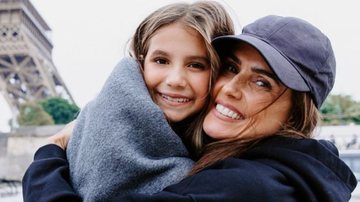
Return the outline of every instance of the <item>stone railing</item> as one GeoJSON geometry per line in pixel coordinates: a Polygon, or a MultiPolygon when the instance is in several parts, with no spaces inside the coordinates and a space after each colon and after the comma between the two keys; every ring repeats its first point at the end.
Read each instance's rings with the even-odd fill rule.
{"type": "Polygon", "coordinates": [[[33,159],[34,154],[38,148],[46,144],[46,138],[54,134],[60,130],[65,126],[61,125],[55,125],[53,126],[29,127],[22,127],[15,129],[9,133],[0,133],[0,179],[21,180],[27,167],[29,166],[33,159]]]}

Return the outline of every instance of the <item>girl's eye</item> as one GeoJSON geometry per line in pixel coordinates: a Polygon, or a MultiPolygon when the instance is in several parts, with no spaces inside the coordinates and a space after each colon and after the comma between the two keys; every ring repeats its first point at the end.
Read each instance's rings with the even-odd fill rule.
{"type": "Polygon", "coordinates": [[[204,65],[200,63],[192,63],[191,65],[190,63],[190,67],[196,69],[202,70],[206,68],[205,65],[204,65]]]}
{"type": "Polygon", "coordinates": [[[153,60],[158,64],[167,64],[167,61],[164,59],[160,58],[157,58],[153,60]]]}
{"type": "Polygon", "coordinates": [[[265,88],[270,90],[272,87],[272,85],[267,81],[258,79],[258,80],[255,81],[255,84],[260,87],[265,88]]]}

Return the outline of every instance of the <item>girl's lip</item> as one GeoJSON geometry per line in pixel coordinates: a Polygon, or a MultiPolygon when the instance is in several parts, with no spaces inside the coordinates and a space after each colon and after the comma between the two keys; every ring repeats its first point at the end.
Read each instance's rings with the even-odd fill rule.
{"type": "Polygon", "coordinates": [[[163,95],[168,97],[175,98],[180,98],[187,99],[191,100],[191,98],[187,96],[179,94],[173,93],[166,93],[158,92],[160,95],[161,97],[163,95]]]}
{"type": "Polygon", "coordinates": [[[161,99],[164,104],[165,102],[167,106],[168,105],[172,107],[183,106],[184,106],[190,103],[192,100],[188,97],[182,95],[169,93],[166,94],[158,92],[159,99],[161,99]]]}

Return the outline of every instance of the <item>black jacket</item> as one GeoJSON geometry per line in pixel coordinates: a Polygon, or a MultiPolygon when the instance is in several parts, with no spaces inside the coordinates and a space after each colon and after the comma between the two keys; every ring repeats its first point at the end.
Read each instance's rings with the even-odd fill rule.
{"type": "MultiPolygon", "coordinates": [[[[349,201],[352,192],[356,186],[357,182],[352,172],[344,162],[339,159],[337,150],[334,145],[326,141],[320,141],[312,139],[296,139],[274,136],[263,141],[247,152],[240,158],[229,158],[213,165],[193,176],[186,178],[179,183],[168,187],[161,192],[153,195],[147,195],[136,193],[130,194],[124,197],[117,197],[112,201],[169,201],[173,202],[180,201],[208,202],[215,201],[244,201],[249,202],[268,201],[285,202],[298,201],[320,201],[333,202],[349,201]]],[[[65,152],[55,145],[46,145],[38,150],[35,156],[34,161],[27,170],[23,179],[23,189],[24,201],[82,201],[73,190],[69,182],[69,172],[65,152]]]]}

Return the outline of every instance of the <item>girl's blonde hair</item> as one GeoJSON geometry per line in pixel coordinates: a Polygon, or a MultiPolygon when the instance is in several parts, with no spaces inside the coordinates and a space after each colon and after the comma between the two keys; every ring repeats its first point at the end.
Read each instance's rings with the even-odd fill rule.
{"type": "MultiPolygon", "coordinates": [[[[274,135],[285,136],[295,138],[311,138],[314,130],[320,118],[319,112],[314,103],[311,97],[308,93],[293,91],[292,96],[292,107],[289,118],[279,131],[274,135]]],[[[237,157],[255,145],[264,138],[244,139],[233,140],[231,139],[214,142],[203,146],[202,138],[204,134],[198,131],[198,133],[194,135],[198,141],[193,143],[201,152],[201,158],[193,167],[189,175],[192,175],[200,171],[204,168],[228,157],[237,157]]]]}
{"type": "MultiPolygon", "coordinates": [[[[211,77],[209,81],[209,94],[210,96],[210,90],[216,80],[219,70],[220,64],[220,60],[215,50],[211,44],[212,39],[218,36],[234,34],[234,27],[232,19],[224,7],[220,3],[213,1],[198,1],[190,4],[186,3],[176,3],[165,6],[155,11],[142,21],[136,30],[130,44],[130,55],[138,60],[143,68],[143,61],[147,54],[149,46],[150,40],[156,33],[156,31],[165,26],[175,23],[180,23],[198,32],[203,38],[207,49],[209,62],[211,67],[211,77]]],[[[192,137],[194,129],[198,126],[202,124],[201,117],[196,114],[185,132],[187,137],[192,137]]],[[[210,97],[208,96],[205,106],[209,105],[210,97]]],[[[206,110],[204,106],[200,114],[204,114],[206,110]]]]}

